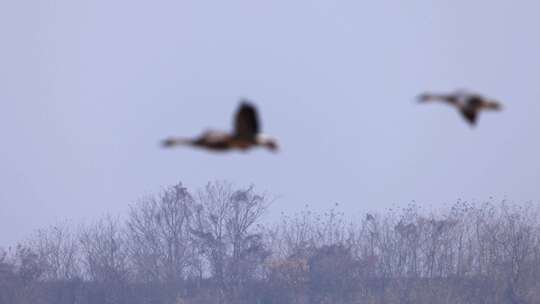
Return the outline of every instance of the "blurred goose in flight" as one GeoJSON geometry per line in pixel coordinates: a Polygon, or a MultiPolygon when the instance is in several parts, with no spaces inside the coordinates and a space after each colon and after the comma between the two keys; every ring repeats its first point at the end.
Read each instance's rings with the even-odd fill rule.
{"type": "Polygon", "coordinates": [[[445,102],[457,108],[464,118],[470,125],[475,126],[479,112],[485,110],[492,110],[497,111],[501,110],[502,106],[499,102],[487,99],[484,97],[478,94],[461,91],[450,94],[440,94],[424,93],[419,96],[419,101],[421,102],[438,101],[445,102]]]}
{"type": "Polygon", "coordinates": [[[217,131],[207,131],[198,137],[193,139],[181,138],[172,137],[164,140],[161,144],[165,147],[172,147],[180,145],[186,145],[198,147],[214,151],[227,151],[237,149],[244,151],[257,146],[265,147],[274,152],[279,148],[276,140],[261,133],[260,130],[260,125],[256,108],[250,102],[243,100],[240,104],[235,117],[234,124],[234,129],[232,133],[217,131]]]}

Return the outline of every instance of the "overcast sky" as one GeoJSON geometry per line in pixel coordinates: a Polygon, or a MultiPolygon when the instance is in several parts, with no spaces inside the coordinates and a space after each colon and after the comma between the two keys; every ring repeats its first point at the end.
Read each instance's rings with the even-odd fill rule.
{"type": "Polygon", "coordinates": [[[198,189],[211,180],[228,180],[239,186],[252,185],[276,197],[269,216],[301,210],[307,203],[315,210],[326,210],[337,202],[345,212],[381,211],[392,206],[404,206],[413,200],[422,205],[436,206],[463,200],[478,201],[507,199],[516,202],[540,202],[540,62],[539,1],[450,0],[370,1],[337,0],[207,1],[62,0],[50,1],[0,1],[0,246],[10,245],[30,234],[33,230],[63,219],[76,220],[97,218],[105,214],[125,214],[130,204],[169,185],[182,181],[190,189],[198,189]],[[191,149],[161,150],[159,140],[170,135],[195,135],[209,127],[228,130],[240,96],[250,98],[259,106],[264,131],[279,138],[283,149],[276,155],[264,150],[218,155],[191,149]],[[475,90],[504,102],[504,112],[481,115],[477,129],[469,128],[453,109],[442,105],[417,105],[414,97],[423,90],[446,91],[460,88],[475,90]]]}

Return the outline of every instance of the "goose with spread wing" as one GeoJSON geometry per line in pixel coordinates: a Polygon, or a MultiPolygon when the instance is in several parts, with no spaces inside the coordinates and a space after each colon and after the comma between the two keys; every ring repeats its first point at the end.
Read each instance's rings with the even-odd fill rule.
{"type": "Polygon", "coordinates": [[[205,132],[201,135],[193,139],[172,137],[165,139],[162,143],[163,146],[168,148],[183,145],[198,147],[213,151],[227,151],[236,149],[244,151],[256,147],[264,147],[272,151],[277,151],[278,145],[276,140],[261,133],[261,128],[256,107],[250,102],[243,100],[240,104],[235,116],[234,125],[234,129],[232,133],[211,130],[205,132]]]}
{"type": "Polygon", "coordinates": [[[444,102],[456,108],[461,113],[463,117],[469,124],[473,126],[476,124],[479,113],[486,110],[497,111],[501,110],[502,106],[499,102],[486,98],[479,94],[462,91],[458,91],[450,94],[439,94],[427,93],[421,94],[418,98],[420,102],[426,102],[437,101],[444,102]]]}

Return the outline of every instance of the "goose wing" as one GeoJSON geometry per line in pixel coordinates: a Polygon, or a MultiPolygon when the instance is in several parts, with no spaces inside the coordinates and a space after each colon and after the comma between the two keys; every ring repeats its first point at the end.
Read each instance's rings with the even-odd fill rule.
{"type": "Polygon", "coordinates": [[[244,100],[240,105],[235,118],[234,132],[235,137],[241,139],[250,140],[255,140],[256,136],[260,131],[258,116],[256,108],[250,103],[244,100]]]}
{"type": "Polygon", "coordinates": [[[461,112],[465,120],[472,125],[474,125],[476,124],[478,112],[476,110],[470,109],[463,109],[461,112]]]}

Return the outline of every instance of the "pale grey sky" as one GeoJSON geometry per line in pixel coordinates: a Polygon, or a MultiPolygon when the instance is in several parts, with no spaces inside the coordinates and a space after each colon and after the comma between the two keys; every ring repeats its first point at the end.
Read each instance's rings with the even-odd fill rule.
{"type": "Polygon", "coordinates": [[[277,196],[270,216],[296,211],[308,203],[315,209],[326,209],[339,202],[343,211],[354,212],[404,205],[413,200],[429,206],[464,200],[508,199],[517,202],[540,201],[540,146],[538,134],[540,127],[540,36],[539,1],[452,0],[370,1],[275,0],[269,1],[136,1],[10,0],[0,2],[0,143],[0,246],[12,244],[36,229],[62,219],[93,219],[107,213],[124,214],[131,202],[180,181],[193,190],[212,180],[229,180],[240,186],[254,183],[258,189],[277,196]],[[195,135],[207,127],[229,129],[239,97],[251,98],[260,108],[264,130],[281,139],[282,150],[279,154],[257,151],[217,155],[191,149],[161,150],[158,141],[168,135],[195,135]],[[413,100],[423,90],[446,91],[466,87],[503,101],[505,112],[481,115],[478,128],[470,129],[453,109],[440,105],[419,106],[413,100]]]}

